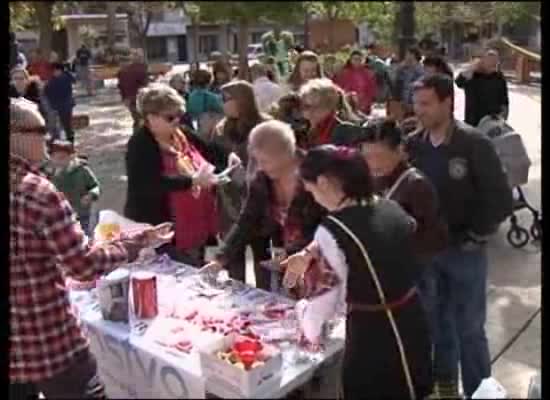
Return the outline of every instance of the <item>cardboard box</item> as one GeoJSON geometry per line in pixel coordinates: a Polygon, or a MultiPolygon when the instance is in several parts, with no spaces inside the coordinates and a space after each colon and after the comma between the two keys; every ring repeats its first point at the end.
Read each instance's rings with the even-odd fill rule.
{"type": "Polygon", "coordinates": [[[226,391],[228,396],[232,397],[236,394],[253,398],[255,394],[260,394],[264,390],[280,384],[282,371],[282,356],[279,350],[271,346],[264,345],[272,352],[272,356],[266,361],[264,365],[254,368],[248,371],[241,369],[225,361],[219,359],[215,354],[219,351],[224,351],[231,347],[237,336],[233,334],[225,337],[209,345],[203,346],[199,351],[203,376],[205,377],[207,386],[211,385],[226,391]]]}

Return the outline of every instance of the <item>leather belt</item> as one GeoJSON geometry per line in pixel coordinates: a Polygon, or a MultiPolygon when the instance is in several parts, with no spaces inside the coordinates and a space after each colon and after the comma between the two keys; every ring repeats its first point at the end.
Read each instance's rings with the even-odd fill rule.
{"type": "Polygon", "coordinates": [[[394,310],[401,307],[409,302],[417,293],[417,287],[415,286],[408,291],[404,296],[397,300],[392,302],[389,302],[384,305],[380,304],[376,305],[363,304],[357,303],[348,303],[347,309],[348,313],[355,311],[372,312],[376,312],[394,310]]]}

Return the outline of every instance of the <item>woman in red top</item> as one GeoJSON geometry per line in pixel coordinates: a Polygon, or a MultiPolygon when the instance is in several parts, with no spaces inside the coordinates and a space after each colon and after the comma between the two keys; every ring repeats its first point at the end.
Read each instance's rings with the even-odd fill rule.
{"type": "Polygon", "coordinates": [[[362,53],[357,50],[352,52],[350,58],[344,67],[337,75],[334,80],[336,84],[342,88],[346,93],[351,92],[357,93],[359,110],[364,114],[369,115],[371,111],[371,107],[376,94],[377,88],[375,74],[364,65],[362,53]]]}
{"type": "Polygon", "coordinates": [[[53,66],[44,56],[41,49],[38,48],[34,51],[31,62],[28,66],[27,70],[31,76],[38,76],[44,84],[48,82],[53,76],[53,66]]]}
{"type": "MultiPolygon", "coordinates": [[[[158,221],[170,221],[175,223],[175,240],[171,247],[164,250],[172,257],[192,265],[198,265],[202,262],[204,248],[208,241],[218,233],[218,217],[214,185],[216,180],[213,174],[214,165],[221,169],[226,165],[229,157],[219,146],[205,143],[200,137],[179,125],[181,114],[184,109],[183,99],[173,88],[163,84],[151,84],[138,92],[137,105],[143,124],[132,136],[127,145],[126,163],[128,182],[128,190],[125,215],[135,221],[154,224],[158,221]]],[[[238,157],[230,157],[238,162],[238,157]]]]}

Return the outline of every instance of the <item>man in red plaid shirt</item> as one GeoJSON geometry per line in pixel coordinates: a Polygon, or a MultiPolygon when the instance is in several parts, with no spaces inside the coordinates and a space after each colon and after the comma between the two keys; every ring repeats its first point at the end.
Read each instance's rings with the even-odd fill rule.
{"type": "Polygon", "coordinates": [[[26,399],[30,396],[36,397],[41,392],[48,398],[105,398],[103,385],[98,376],[96,360],[89,350],[89,341],[82,333],[78,319],[72,312],[64,280],[64,274],[81,281],[88,281],[125,263],[135,260],[142,248],[167,240],[168,236],[160,237],[155,230],[143,232],[130,238],[113,241],[103,245],[93,245],[84,234],[73,210],[63,194],[39,172],[38,166],[45,156],[45,123],[34,104],[23,99],[10,99],[10,345],[10,399],[26,399]]]}

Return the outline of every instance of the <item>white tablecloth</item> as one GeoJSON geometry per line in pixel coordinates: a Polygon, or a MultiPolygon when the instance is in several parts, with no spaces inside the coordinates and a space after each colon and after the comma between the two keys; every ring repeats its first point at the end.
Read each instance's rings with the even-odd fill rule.
{"type": "MultiPolygon", "coordinates": [[[[138,336],[131,334],[128,324],[107,321],[102,318],[98,305],[92,292],[71,291],[71,300],[78,310],[84,328],[90,339],[92,351],[98,359],[99,372],[105,384],[107,393],[110,398],[205,398],[206,389],[197,352],[187,356],[177,356],[163,350],[138,336]]],[[[333,331],[332,339],[318,361],[299,364],[285,362],[280,385],[255,396],[263,398],[281,398],[309,381],[320,366],[344,349],[344,334],[343,325],[333,331]]],[[[230,393],[227,388],[208,385],[208,392],[222,398],[236,398],[243,397],[238,393],[230,393]]]]}

